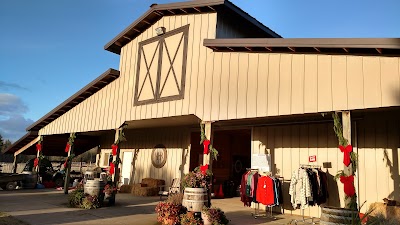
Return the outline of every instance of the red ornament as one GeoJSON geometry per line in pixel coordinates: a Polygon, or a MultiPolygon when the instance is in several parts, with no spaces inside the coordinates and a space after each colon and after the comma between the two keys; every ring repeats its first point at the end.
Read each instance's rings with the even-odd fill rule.
{"type": "Polygon", "coordinates": [[[200,166],[200,170],[202,174],[206,175],[206,171],[208,170],[209,165],[207,164],[203,166],[200,166]]]}
{"type": "Polygon", "coordinates": [[[118,145],[114,144],[110,147],[112,147],[112,155],[114,156],[118,155],[117,154],[118,145]]]}
{"type": "Polygon", "coordinates": [[[66,159],[64,163],[64,168],[67,168],[68,159],[66,159]]]}
{"type": "Polygon", "coordinates": [[[34,167],[37,167],[39,162],[39,160],[40,159],[36,158],[34,160],[34,167]]]}
{"type": "Polygon", "coordinates": [[[347,196],[352,197],[355,193],[354,180],[354,176],[352,175],[348,176],[341,176],[340,179],[341,183],[345,184],[344,185],[344,191],[347,196]]]}
{"type": "Polygon", "coordinates": [[[350,154],[352,151],[352,146],[350,145],[345,146],[347,147],[341,146],[339,146],[340,150],[344,153],[344,156],[343,161],[344,165],[349,166],[351,162],[350,154]]]}
{"type": "Polygon", "coordinates": [[[204,140],[203,142],[204,148],[204,152],[202,153],[206,154],[209,154],[209,150],[210,140],[204,140]]]}
{"type": "Polygon", "coordinates": [[[37,144],[36,145],[36,149],[39,153],[41,151],[42,147],[43,146],[39,143],[37,144]]]}
{"type": "Polygon", "coordinates": [[[115,170],[115,166],[114,163],[110,162],[110,166],[109,171],[110,175],[113,175],[115,170]]]}
{"type": "Polygon", "coordinates": [[[70,146],[69,141],[66,145],[65,152],[69,152],[70,148],[70,146]]]}

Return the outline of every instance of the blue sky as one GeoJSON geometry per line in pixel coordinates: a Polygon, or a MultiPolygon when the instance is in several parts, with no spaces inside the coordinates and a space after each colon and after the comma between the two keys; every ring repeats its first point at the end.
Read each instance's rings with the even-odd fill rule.
{"type": "MultiPolygon", "coordinates": [[[[109,68],[118,68],[120,56],[103,50],[103,46],[147,10],[152,3],[160,3],[177,2],[170,0],[56,0],[23,1],[19,0],[0,0],[0,134],[5,138],[14,141],[24,135],[26,127],[40,118],[59,104],[109,68]]],[[[400,19],[400,0],[340,0],[332,1],[310,0],[305,1],[283,0],[231,0],[237,5],[264,24],[286,38],[307,37],[400,37],[399,23],[400,19]]]]}

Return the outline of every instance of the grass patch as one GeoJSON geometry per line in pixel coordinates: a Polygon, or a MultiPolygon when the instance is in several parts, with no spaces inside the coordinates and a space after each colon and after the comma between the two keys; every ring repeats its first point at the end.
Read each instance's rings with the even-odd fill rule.
{"type": "Polygon", "coordinates": [[[29,225],[29,224],[19,220],[13,217],[6,213],[0,212],[0,225],[29,225]]]}

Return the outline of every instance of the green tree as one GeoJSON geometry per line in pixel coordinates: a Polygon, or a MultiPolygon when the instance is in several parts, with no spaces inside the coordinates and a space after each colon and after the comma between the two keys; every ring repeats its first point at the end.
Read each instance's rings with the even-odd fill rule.
{"type": "Polygon", "coordinates": [[[0,133],[0,155],[2,151],[4,146],[3,139],[2,135],[0,133]]]}

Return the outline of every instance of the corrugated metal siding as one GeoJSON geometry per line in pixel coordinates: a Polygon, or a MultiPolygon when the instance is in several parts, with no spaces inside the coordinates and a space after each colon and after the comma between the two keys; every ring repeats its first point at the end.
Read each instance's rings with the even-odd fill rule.
{"type": "MultiPolygon", "coordinates": [[[[183,128],[164,128],[162,129],[130,130],[126,130],[125,133],[127,140],[126,142],[122,142],[120,146],[121,150],[121,160],[124,152],[133,152],[134,156],[137,150],[137,156],[131,163],[135,165],[133,183],[140,183],[143,178],[153,178],[165,180],[167,187],[171,184],[172,179],[177,177],[180,178],[189,171],[190,161],[190,133],[189,129],[183,128]],[[167,161],[163,168],[156,168],[152,165],[151,158],[152,149],[158,144],[163,144],[167,149],[167,161]]],[[[114,136],[109,135],[102,138],[102,157],[101,161],[103,161],[104,154],[111,151],[110,147],[114,140],[114,136]]]]}
{"type": "MultiPolygon", "coordinates": [[[[329,174],[328,178],[329,192],[330,197],[327,205],[344,207],[344,197],[343,184],[339,182],[335,182],[333,179],[338,170],[343,170],[343,155],[337,147],[338,142],[332,128],[333,124],[328,123],[324,124],[292,125],[280,126],[258,127],[253,128],[252,153],[270,153],[274,164],[273,173],[284,177],[285,181],[283,187],[284,205],[285,213],[301,214],[300,210],[287,211],[292,209],[290,202],[289,187],[291,175],[292,171],[298,169],[300,164],[309,164],[307,156],[314,155],[318,156],[316,164],[322,166],[324,162],[330,162],[333,167],[328,169],[329,174]]],[[[353,123],[353,141],[354,151],[358,151],[359,157],[359,170],[358,174],[359,180],[357,190],[360,204],[367,201],[361,211],[366,211],[371,203],[380,202],[385,198],[400,200],[399,150],[400,120],[393,114],[379,114],[367,115],[364,119],[353,123]]],[[[320,216],[320,209],[317,207],[312,207],[305,210],[305,216],[320,216]]]]}
{"type": "Polygon", "coordinates": [[[203,39],[210,38],[215,38],[216,26],[216,13],[209,14],[186,15],[180,16],[168,16],[164,17],[151,27],[145,31],[138,37],[122,48],[121,55],[120,68],[121,74],[119,78],[60,117],[40,130],[40,135],[45,135],[62,133],[79,132],[114,129],[118,127],[125,121],[164,117],[180,115],[196,114],[202,118],[205,114],[210,118],[210,110],[206,110],[211,104],[211,95],[207,92],[211,89],[207,83],[211,82],[213,78],[212,76],[214,60],[214,55],[211,50],[202,46],[203,39]],[[166,27],[167,32],[188,24],[190,24],[189,30],[187,70],[186,75],[186,86],[183,100],[164,102],[137,106],[133,106],[133,98],[137,67],[138,47],[138,43],[155,36],[155,28],[162,26],[166,27]]]}

